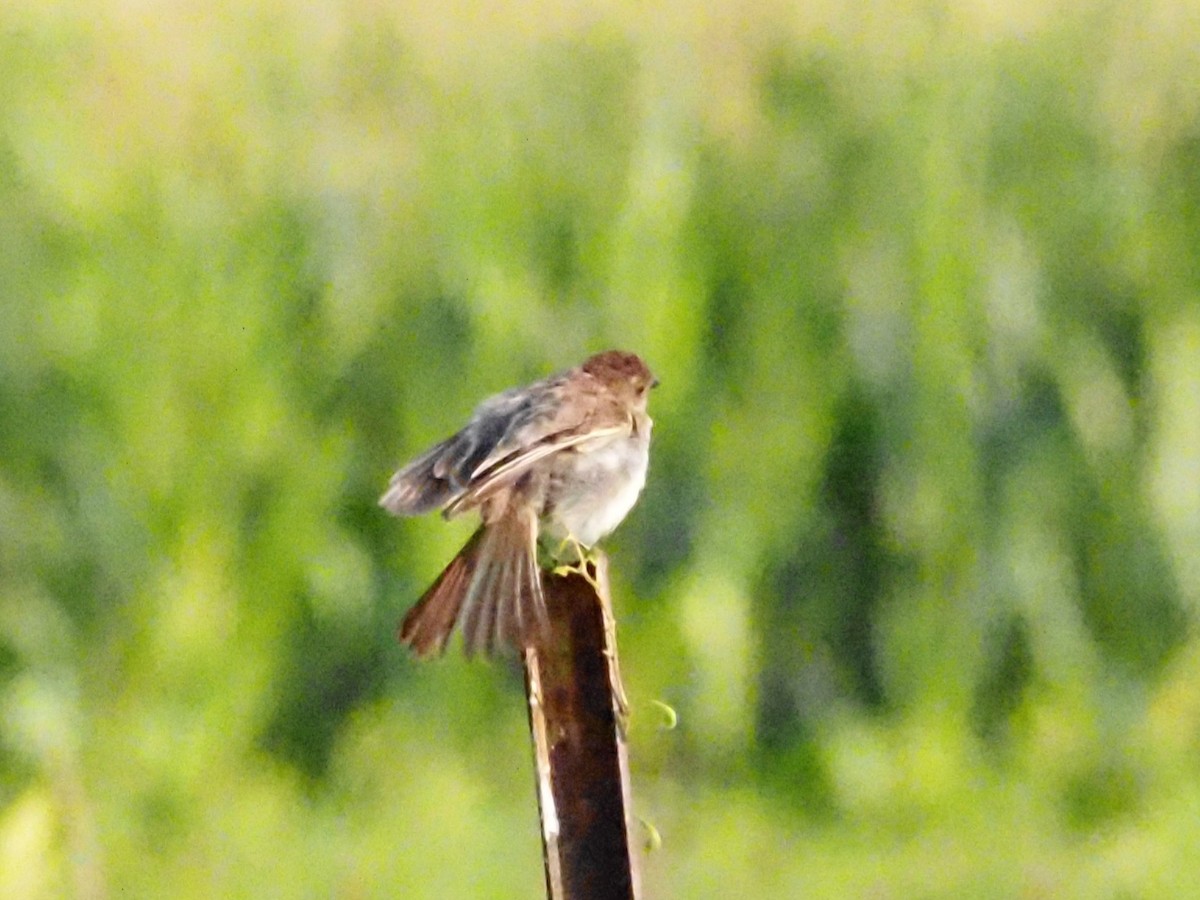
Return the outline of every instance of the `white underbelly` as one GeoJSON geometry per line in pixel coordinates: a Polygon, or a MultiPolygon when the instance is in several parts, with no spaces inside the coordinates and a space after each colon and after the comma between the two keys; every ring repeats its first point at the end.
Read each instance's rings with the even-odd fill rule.
{"type": "Polygon", "coordinates": [[[589,547],[614,530],[632,509],[645,483],[648,461],[648,435],[617,439],[601,447],[574,454],[569,474],[564,473],[566,483],[555,499],[555,504],[546,524],[551,535],[561,539],[569,536],[589,547]]]}

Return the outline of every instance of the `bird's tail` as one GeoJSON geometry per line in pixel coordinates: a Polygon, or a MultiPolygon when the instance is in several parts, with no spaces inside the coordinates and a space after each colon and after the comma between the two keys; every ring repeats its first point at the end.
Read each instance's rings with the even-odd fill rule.
{"type": "Polygon", "coordinates": [[[481,650],[490,655],[504,643],[520,649],[535,644],[546,627],[546,607],[536,555],[537,519],[532,511],[510,510],[496,520],[482,525],[403,619],[397,637],[421,656],[443,651],[456,622],[461,619],[465,650],[469,656],[481,650]]]}

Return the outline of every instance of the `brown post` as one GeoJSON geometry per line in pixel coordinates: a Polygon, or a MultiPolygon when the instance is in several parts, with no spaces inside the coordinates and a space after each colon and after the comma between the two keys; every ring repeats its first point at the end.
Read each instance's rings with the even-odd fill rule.
{"type": "Polygon", "coordinates": [[[596,564],[595,585],[583,575],[542,573],[550,621],[549,639],[542,646],[525,650],[525,663],[530,725],[534,748],[548,897],[552,900],[637,900],[640,892],[630,841],[630,795],[627,757],[623,731],[626,704],[620,681],[605,557],[596,564]]]}

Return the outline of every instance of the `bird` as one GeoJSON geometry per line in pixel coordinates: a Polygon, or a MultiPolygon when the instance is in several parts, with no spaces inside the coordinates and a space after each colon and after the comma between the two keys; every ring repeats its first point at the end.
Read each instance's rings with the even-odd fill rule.
{"type": "Polygon", "coordinates": [[[538,558],[539,541],[559,541],[556,557],[573,544],[579,559],[578,571],[587,574],[587,552],[620,524],[636,503],[646,481],[652,421],[647,413],[648,394],[659,382],[638,354],[612,349],[593,355],[580,365],[490,397],[478,405],[466,426],[396,471],[378,504],[394,516],[417,516],[439,508],[446,519],[477,510],[482,523],[403,619],[397,637],[420,657],[443,653],[456,623],[461,622],[465,653],[493,655],[505,645],[520,650],[536,645],[547,632],[547,613],[538,558]]]}

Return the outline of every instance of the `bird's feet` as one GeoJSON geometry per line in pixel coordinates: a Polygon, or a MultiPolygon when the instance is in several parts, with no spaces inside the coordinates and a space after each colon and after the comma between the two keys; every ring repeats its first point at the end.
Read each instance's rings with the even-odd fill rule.
{"type": "Polygon", "coordinates": [[[597,556],[571,535],[563,539],[554,555],[556,559],[561,559],[569,547],[573,550],[577,561],[572,564],[558,564],[552,570],[554,574],[564,577],[575,573],[583,577],[598,593],[600,589],[596,574],[597,570],[597,556]]]}

